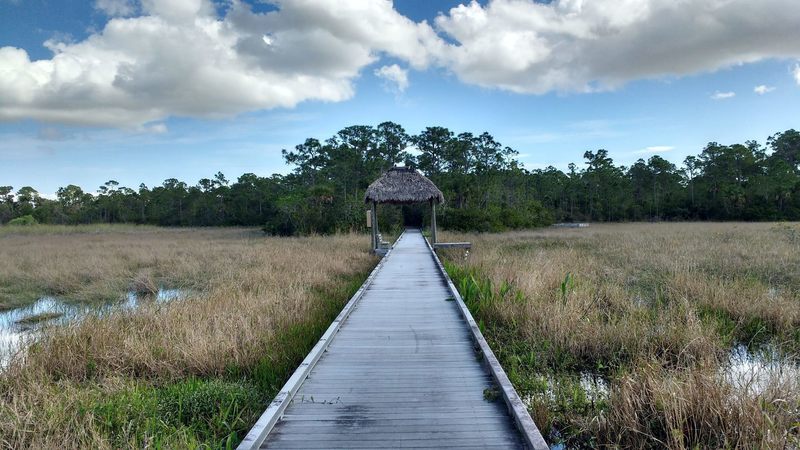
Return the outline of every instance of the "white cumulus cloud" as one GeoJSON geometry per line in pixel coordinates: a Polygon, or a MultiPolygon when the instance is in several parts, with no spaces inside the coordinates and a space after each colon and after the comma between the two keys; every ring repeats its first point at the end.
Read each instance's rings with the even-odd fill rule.
{"type": "Polygon", "coordinates": [[[220,18],[210,0],[141,0],[141,16],[110,19],[103,30],[78,43],[50,41],[46,44],[53,52],[53,58],[33,62],[24,50],[12,47],[0,47],[0,120],[33,119],[60,123],[116,126],[133,128],[171,116],[212,117],[230,116],[247,111],[280,107],[289,108],[304,100],[343,101],[354,95],[353,82],[363,68],[385,55],[396,57],[419,69],[427,67],[440,40],[428,24],[414,22],[397,12],[389,0],[277,0],[278,10],[262,14],[252,12],[249,6],[237,0],[232,0],[225,16],[220,18]]]}
{"type": "Polygon", "coordinates": [[[692,74],[770,58],[800,58],[800,12],[796,0],[595,0],[555,0],[549,3],[518,0],[494,0],[484,6],[474,1],[457,7],[436,19],[436,26],[455,42],[443,56],[447,65],[465,82],[523,93],[545,93],[553,90],[585,92],[617,88],[630,80],[692,74]]]}
{"type": "Polygon", "coordinates": [[[775,87],[764,85],[759,85],[754,88],[754,92],[759,95],[763,95],[773,91],[775,90],[775,87]]]}
{"type": "Polygon", "coordinates": [[[793,70],[793,75],[797,84],[800,85],[800,64],[796,64],[793,70]]]}
{"type": "Polygon", "coordinates": [[[732,98],[736,96],[736,93],[732,91],[724,92],[717,91],[709,97],[713,100],[724,100],[732,98]]]}
{"type": "MultiPolygon", "coordinates": [[[[0,46],[0,120],[34,119],[47,122],[135,128],[171,117],[224,117],[255,110],[293,107],[303,101],[345,101],[355,94],[354,84],[364,69],[388,56],[400,64],[383,65],[375,72],[402,91],[408,86],[408,69],[442,68],[466,83],[521,93],[588,92],[618,88],[628,81],[645,78],[678,77],[773,58],[797,60],[800,56],[800,11],[795,0],[558,0],[547,3],[528,0],[490,0],[485,6],[473,1],[440,14],[431,24],[409,20],[395,9],[391,0],[270,0],[277,10],[256,14],[244,0],[227,0],[221,14],[211,0],[95,0],[94,7],[110,17],[106,25],[79,43],[53,39],[44,43],[53,53],[51,58],[33,61],[24,49],[0,46]]],[[[800,63],[792,69],[800,85],[800,63]]]]}
{"type": "Polygon", "coordinates": [[[387,82],[387,86],[391,91],[400,93],[404,92],[409,85],[408,76],[408,71],[395,64],[380,67],[373,72],[378,77],[383,79],[387,82]]]}

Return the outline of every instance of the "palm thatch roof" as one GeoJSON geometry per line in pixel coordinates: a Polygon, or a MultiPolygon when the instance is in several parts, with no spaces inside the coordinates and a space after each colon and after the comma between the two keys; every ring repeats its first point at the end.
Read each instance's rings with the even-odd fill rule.
{"type": "Polygon", "coordinates": [[[385,173],[368,187],[365,196],[365,202],[403,204],[433,201],[438,204],[445,201],[442,193],[433,182],[414,169],[402,167],[393,167],[385,173]]]}

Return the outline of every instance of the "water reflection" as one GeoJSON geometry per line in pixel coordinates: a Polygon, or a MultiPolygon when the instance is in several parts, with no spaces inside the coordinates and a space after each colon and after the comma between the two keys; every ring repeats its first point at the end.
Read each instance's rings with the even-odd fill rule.
{"type": "Polygon", "coordinates": [[[129,291],[123,301],[96,305],[78,304],[69,303],[54,297],[43,297],[30,305],[5,311],[0,311],[0,368],[5,367],[13,356],[19,351],[24,348],[49,326],[68,324],[90,314],[106,315],[118,311],[127,311],[135,309],[143,304],[150,303],[161,304],[186,297],[186,291],[179,289],[160,289],[156,296],[143,296],[129,291]]]}
{"type": "MultiPolygon", "coordinates": [[[[797,356],[786,355],[775,345],[768,345],[749,350],[746,345],[735,345],[717,371],[721,383],[731,384],[736,395],[754,397],[769,396],[771,392],[800,392],[800,361],[797,356]]],[[[542,380],[547,384],[543,392],[523,397],[523,401],[530,407],[535,399],[544,397],[553,405],[557,404],[556,391],[560,383],[565,383],[568,391],[575,388],[578,383],[587,400],[593,402],[609,398],[610,384],[606,378],[585,371],[575,375],[543,376],[542,380]]],[[[551,450],[566,450],[565,438],[557,428],[543,430],[547,435],[551,450]]]]}
{"type": "MultiPolygon", "coordinates": [[[[582,391],[584,400],[592,404],[604,401],[608,398],[610,386],[606,378],[598,374],[587,371],[582,371],[577,374],[545,375],[539,376],[539,388],[536,393],[529,393],[521,398],[529,409],[534,402],[543,400],[555,408],[559,401],[559,394],[562,398],[562,402],[565,395],[569,397],[577,391],[582,391]]],[[[565,439],[557,428],[552,428],[548,430],[540,430],[546,434],[550,450],[562,450],[566,449],[565,439]]]]}
{"type": "Polygon", "coordinates": [[[743,394],[758,396],[764,394],[768,389],[786,387],[800,389],[800,367],[797,360],[783,354],[774,346],[768,345],[751,352],[745,345],[737,345],[732,349],[728,358],[728,362],[722,369],[723,378],[743,394]]]}
{"type": "Polygon", "coordinates": [[[166,303],[170,301],[184,298],[186,295],[185,291],[178,289],[159,289],[155,297],[151,296],[144,296],[131,291],[127,293],[126,301],[116,306],[112,306],[112,309],[134,309],[143,302],[150,302],[154,301],[157,303],[166,303]]]}

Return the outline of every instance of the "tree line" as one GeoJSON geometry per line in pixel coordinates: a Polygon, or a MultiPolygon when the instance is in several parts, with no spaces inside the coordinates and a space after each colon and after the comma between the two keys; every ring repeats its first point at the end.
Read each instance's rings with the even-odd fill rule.
{"type": "MultiPolygon", "coordinates": [[[[656,155],[628,166],[616,165],[606,150],[585,151],[583,164],[571,163],[565,171],[552,167],[528,171],[519,164],[517,151],[500,143],[491,134],[456,133],[444,127],[429,127],[411,136],[397,123],[385,122],[375,126],[349,126],[323,141],[313,138],[282,152],[284,160],[294,169],[288,174],[263,177],[247,172],[232,182],[220,172],[193,185],[171,178],[156,186],[124,187],[112,179],[90,194],[74,184],[58,189],[55,199],[44,198],[33,187],[0,186],[0,223],[33,222],[59,224],[104,223],[128,223],[180,226],[258,225],[271,234],[287,235],[355,230],[365,227],[363,192],[382,172],[395,165],[414,167],[430,178],[443,191],[447,203],[437,211],[437,220],[447,229],[489,231],[534,227],[557,221],[721,220],[800,220],[800,132],[789,130],[770,136],[764,146],[755,141],[729,145],[711,142],[697,155],[687,157],[680,167],[656,155]]],[[[380,224],[427,221],[427,207],[382,207],[380,224]]]]}

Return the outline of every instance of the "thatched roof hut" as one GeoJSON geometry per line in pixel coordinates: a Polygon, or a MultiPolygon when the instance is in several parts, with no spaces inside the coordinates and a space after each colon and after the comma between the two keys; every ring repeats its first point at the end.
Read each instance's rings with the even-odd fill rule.
{"type": "Polygon", "coordinates": [[[371,184],[366,191],[365,198],[365,203],[381,203],[404,204],[425,202],[444,203],[444,198],[442,193],[433,182],[414,169],[402,167],[393,167],[371,184]]]}

